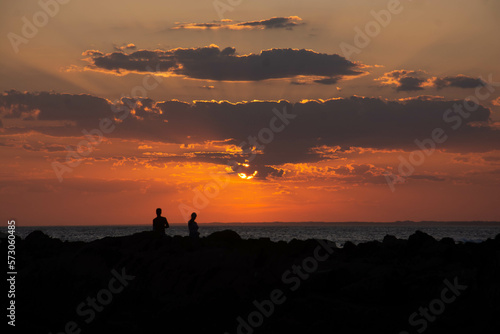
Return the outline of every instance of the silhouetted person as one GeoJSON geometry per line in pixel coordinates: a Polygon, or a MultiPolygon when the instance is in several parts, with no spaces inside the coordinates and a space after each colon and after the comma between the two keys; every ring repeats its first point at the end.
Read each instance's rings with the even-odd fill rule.
{"type": "Polygon", "coordinates": [[[195,220],[197,216],[197,215],[194,211],[191,215],[191,218],[188,223],[189,235],[192,238],[197,239],[199,238],[199,234],[198,229],[199,229],[198,225],[195,220]]]}
{"type": "Polygon", "coordinates": [[[170,227],[166,218],[161,216],[162,212],[162,208],[157,208],[156,211],[157,217],[153,219],[153,231],[160,235],[165,235],[165,229],[170,227]]]}

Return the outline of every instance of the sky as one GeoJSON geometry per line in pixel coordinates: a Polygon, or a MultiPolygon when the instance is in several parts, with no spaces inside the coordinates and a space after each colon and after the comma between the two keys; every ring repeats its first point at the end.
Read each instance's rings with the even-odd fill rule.
{"type": "Polygon", "coordinates": [[[287,222],[496,221],[500,220],[500,85],[500,2],[495,0],[251,0],[132,1],[128,0],[19,0],[0,3],[0,207],[3,219],[16,219],[17,225],[109,225],[150,224],[158,206],[171,223],[186,223],[192,211],[198,212],[198,222],[287,222]]]}

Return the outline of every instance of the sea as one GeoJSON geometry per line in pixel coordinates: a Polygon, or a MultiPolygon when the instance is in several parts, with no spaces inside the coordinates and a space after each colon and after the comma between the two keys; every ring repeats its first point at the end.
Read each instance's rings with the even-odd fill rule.
{"type": "MultiPolygon", "coordinates": [[[[305,223],[283,224],[263,224],[234,223],[230,224],[198,224],[201,237],[209,235],[214,232],[229,229],[235,231],[244,239],[268,238],[274,241],[289,241],[293,239],[326,239],[336,242],[341,248],[346,241],[350,241],[356,244],[375,240],[382,241],[385,235],[392,235],[398,238],[406,239],[418,230],[426,233],[439,240],[446,237],[452,238],[457,242],[469,242],[478,243],[500,234],[500,223],[490,224],[474,224],[470,225],[462,224],[450,225],[434,223],[420,224],[416,223],[408,224],[357,223],[333,224],[309,224],[305,223]]],[[[34,227],[24,226],[16,226],[15,234],[23,238],[35,230],[39,230],[52,237],[67,241],[91,241],[107,237],[114,237],[125,236],[144,231],[152,230],[150,225],[129,225],[127,226],[38,226],[34,227]]],[[[188,236],[188,231],[187,225],[172,225],[167,230],[167,235],[172,235],[188,236]]],[[[1,231],[7,232],[6,228],[1,231]]]]}

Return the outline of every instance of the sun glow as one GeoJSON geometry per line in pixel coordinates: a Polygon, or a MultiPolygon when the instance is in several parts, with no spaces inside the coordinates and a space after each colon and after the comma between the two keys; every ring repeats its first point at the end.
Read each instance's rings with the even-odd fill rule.
{"type": "Polygon", "coordinates": [[[238,176],[243,179],[248,179],[246,180],[254,178],[256,176],[258,172],[256,171],[254,171],[254,173],[250,175],[248,175],[245,173],[238,173],[238,176]]]}

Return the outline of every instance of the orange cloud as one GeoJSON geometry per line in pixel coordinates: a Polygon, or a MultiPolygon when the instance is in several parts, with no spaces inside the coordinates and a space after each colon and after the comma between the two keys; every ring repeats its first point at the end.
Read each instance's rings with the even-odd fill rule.
{"type": "Polygon", "coordinates": [[[301,18],[297,16],[290,16],[288,17],[273,17],[269,19],[262,20],[241,22],[235,23],[234,21],[226,19],[221,21],[217,21],[210,23],[178,23],[170,29],[177,30],[181,29],[196,30],[213,30],[222,29],[233,30],[278,29],[285,29],[290,30],[294,27],[303,24],[301,18]]]}

